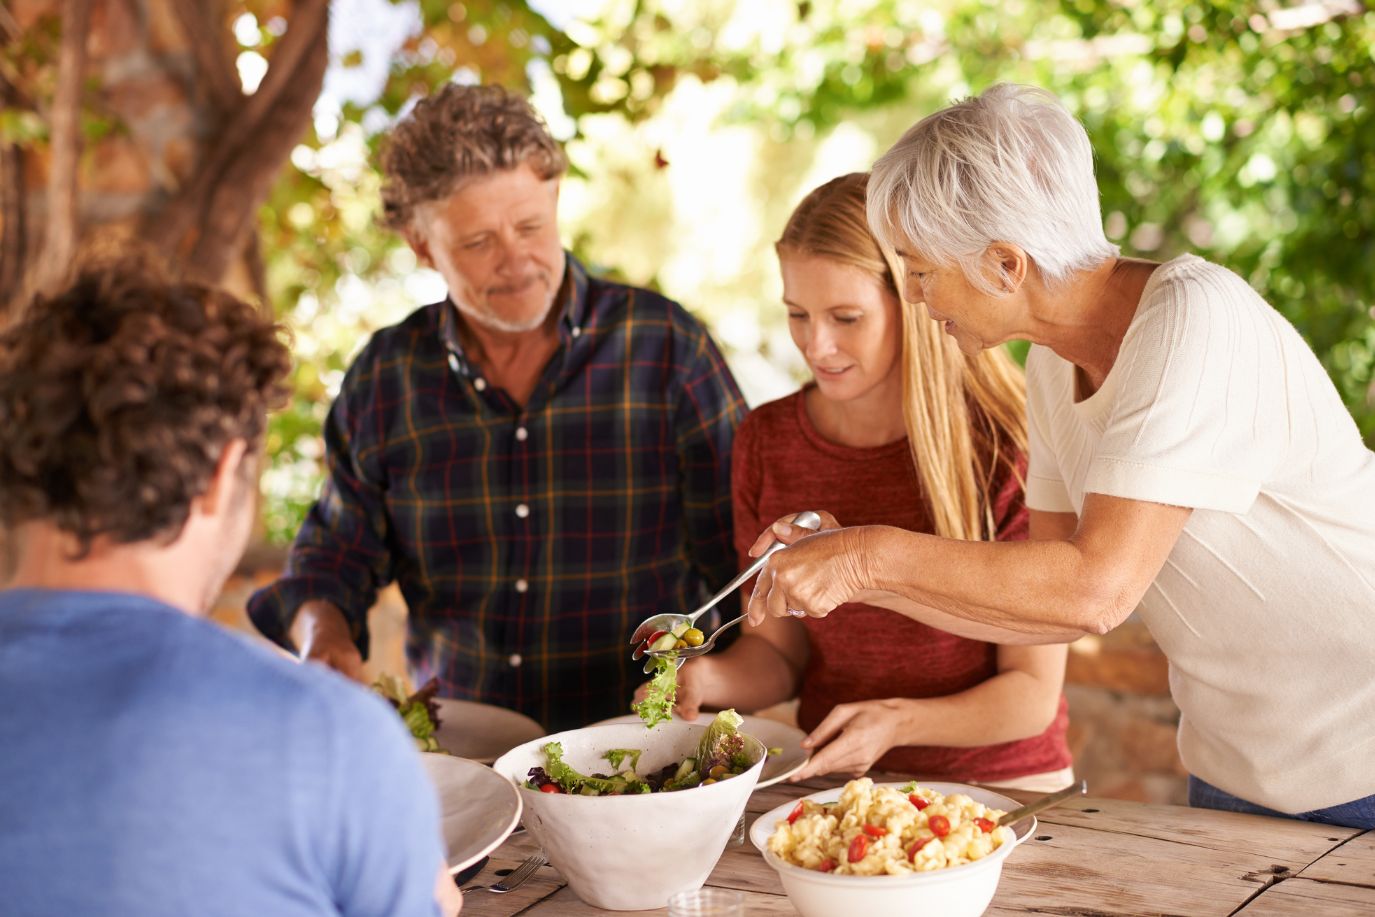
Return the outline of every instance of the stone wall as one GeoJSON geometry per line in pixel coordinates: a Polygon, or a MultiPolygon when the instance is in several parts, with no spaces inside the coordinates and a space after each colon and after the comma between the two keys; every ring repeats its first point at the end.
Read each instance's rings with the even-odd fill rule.
{"type": "MultiPolygon", "coordinates": [[[[1066,690],[1070,708],[1069,740],[1077,772],[1087,779],[1091,795],[1130,800],[1182,804],[1186,803],[1186,775],[1178,759],[1175,740],[1178,711],[1169,696],[1166,660],[1141,623],[1133,618],[1105,637],[1085,637],[1070,646],[1066,690]]],[[[404,672],[405,605],[395,588],[385,591],[370,616],[373,653],[366,668],[370,674],[404,672]]],[[[235,629],[252,630],[243,608],[252,590],[276,577],[276,566],[267,566],[254,573],[242,573],[231,580],[212,613],[216,620],[235,629]]],[[[767,713],[786,721],[793,712],[785,705],[767,713]]]]}

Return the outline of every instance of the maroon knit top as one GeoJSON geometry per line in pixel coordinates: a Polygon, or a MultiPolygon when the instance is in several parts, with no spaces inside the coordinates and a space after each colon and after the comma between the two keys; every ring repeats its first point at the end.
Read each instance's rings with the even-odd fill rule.
{"type": "MultiPolygon", "coordinates": [[[[781,516],[807,509],[830,511],[842,525],[887,525],[920,532],[932,532],[906,438],[875,448],[851,448],[825,440],[809,420],[802,391],[759,407],[747,416],[735,437],[732,479],[735,543],[742,568],[751,561],[746,552],[764,529],[781,516]]],[[[958,693],[995,676],[997,646],[952,635],[893,612],[860,604],[845,604],[823,619],[804,618],[812,650],[800,690],[799,725],[810,733],[836,704],[894,697],[922,698],[958,693]]],[[[906,746],[892,748],[874,768],[957,781],[995,781],[1062,769],[1072,763],[1066,740],[1067,706],[1062,695],[1056,717],[1044,733],[1028,739],[977,748],[906,746]]],[[[993,514],[998,540],[1025,540],[1029,526],[1020,483],[1005,472],[999,482],[993,514]]],[[[748,597],[752,583],[741,590],[748,597]]]]}

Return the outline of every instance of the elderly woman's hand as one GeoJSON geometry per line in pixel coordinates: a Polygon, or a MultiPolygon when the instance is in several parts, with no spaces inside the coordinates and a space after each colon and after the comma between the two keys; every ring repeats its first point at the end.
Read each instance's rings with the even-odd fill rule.
{"type": "Polygon", "coordinates": [[[789,532],[776,523],[772,530],[772,535],[790,545],[787,549],[773,553],[759,575],[747,609],[749,622],[758,626],[767,616],[824,617],[837,607],[868,587],[864,542],[867,527],[834,528],[835,519],[827,514],[823,516],[823,530],[813,534],[792,525],[789,532]]]}
{"type": "Polygon", "coordinates": [[[833,515],[825,511],[816,511],[821,520],[817,529],[807,529],[791,524],[798,514],[790,514],[779,519],[760,534],[747,553],[752,557],[759,557],[776,540],[788,545],[815,532],[842,528],[840,524],[833,515]]]}

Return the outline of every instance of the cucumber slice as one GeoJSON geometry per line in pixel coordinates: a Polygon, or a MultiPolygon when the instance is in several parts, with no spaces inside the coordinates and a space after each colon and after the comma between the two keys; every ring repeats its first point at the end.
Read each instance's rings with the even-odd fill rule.
{"type": "Polygon", "coordinates": [[[681,762],[674,776],[671,781],[675,783],[683,780],[690,774],[696,771],[697,765],[696,759],[692,757],[688,757],[681,762]]]}
{"type": "Polygon", "coordinates": [[[674,635],[666,633],[650,644],[649,649],[652,652],[657,652],[670,650],[674,649],[678,641],[674,635]]]}
{"type": "Polygon", "coordinates": [[[683,622],[671,629],[670,634],[676,638],[682,638],[685,633],[690,629],[692,629],[692,624],[688,622],[683,622]]]}

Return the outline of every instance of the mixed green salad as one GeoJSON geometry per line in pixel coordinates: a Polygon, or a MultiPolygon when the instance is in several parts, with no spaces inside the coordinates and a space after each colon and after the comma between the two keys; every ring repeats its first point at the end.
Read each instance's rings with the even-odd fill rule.
{"type": "Polygon", "coordinates": [[[373,689],[392,704],[410,731],[419,751],[448,754],[438,743],[435,734],[440,724],[439,709],[435,698],[438,688],[438,681],[432,678],[413,694],[407,695],[404,684],[400,678],[383,673],[372,685],[373,689]]]}
{"type": "Polygon", "coordinates": [[[695,756],[689,756],[649,774],[640,774],[637,769],[642,749],[611,749],[602,756],[610,765],[611,773],[582,774],[563,761],[564,750],[560,742],[549,742],[543,748],[546,764],[529,769],[525,788],[543,792],[596,796],[670,792],[718,782],[748,771],[756,762],[750,758],[745,737],[737,731],[744,719],[732,709],[719,712],[703,735],[695,756]]]}
{"type": "Polygon", "coordinates": [[[642,700],[633,704],[632,708],[650,729],[660,722],[672,720],[671,713],[676,697],[676,685],[677,665],[676,650],[701,645],[704,640],[703,632],[685,621],[670,631],[656,631],[641,645],[644,652],[662,652],[667,655],[653,657],[654,672],[646,694],[642,700]]]}

